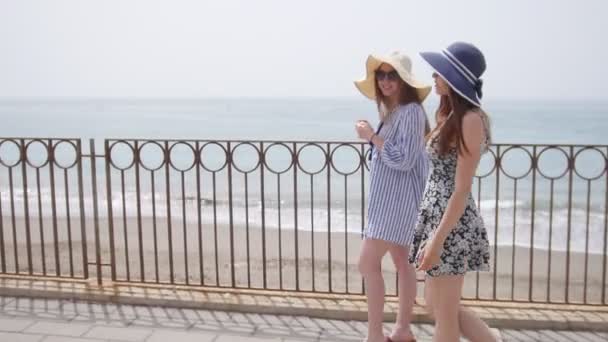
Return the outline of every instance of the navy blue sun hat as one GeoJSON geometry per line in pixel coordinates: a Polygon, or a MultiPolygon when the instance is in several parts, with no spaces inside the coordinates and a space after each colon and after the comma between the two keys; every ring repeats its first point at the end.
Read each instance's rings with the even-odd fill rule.
{"type": "Polygon", "coordinates": [[[469,43],[459,42],[455,42],[440,52],[421,52],[420,55],[435,71],[440,76],[447,82],[454,91],[476,106],[481,107],[482,89],[483,82],[480,78],[486,68],[486,64],[485,59],[481,51],[475,46],[469,43]]]}

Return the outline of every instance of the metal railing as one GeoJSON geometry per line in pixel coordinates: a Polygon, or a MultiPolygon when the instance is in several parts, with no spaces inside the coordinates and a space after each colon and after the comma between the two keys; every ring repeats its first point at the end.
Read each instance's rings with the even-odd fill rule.
{"type": "MultiPolygon", "coordinates": [[[[365,219],[368,172],[366,144],[347,142],[105,139],[102,145],[91,139],[85,149],[80,139],[37,138],[0,138],[0,269],[2,274],[85,279],[126,282],[352,294],[363,294],[364,286],[356,266],[365,219]]],[[[608,227],[608,146],[554,145],[498,145],[483,156],[472,191],[486,224],[492,245],[492,272],[468,273],[463,297],[482,300],[560,303],[606,304],[608,227]]],[[[397,277],[386,259],[387,293],[396,294],[397,277]]]]}

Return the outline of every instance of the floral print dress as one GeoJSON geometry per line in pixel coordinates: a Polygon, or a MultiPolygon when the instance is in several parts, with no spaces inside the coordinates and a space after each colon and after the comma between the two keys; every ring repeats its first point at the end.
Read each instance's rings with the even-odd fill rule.
{"type": "MultiPolygon", "coordinates": [[[[421,204],[409,258],[410,263],[420,266],[416,256],[422,248],[432,237],[440,222],[447,207],[448,202],[455,188],[455,179],[458,156],[456,148],[452,148],[444,155],[438,154],[438,134],[433,134],[428,141],[426,148],[429,156],[430,164],[430,170],[421,204]]],[[[469,193],[465,209],[455,228],[451,231],[445,241],[439,263],[426,272],[430,276],[455,275],[462,275],[469,271],[488,271],[490,258],[488,236],[483,220],[477,208],[473,195],[469,193]]],[[[486,140],[482,149],[482,153],[488,150],[488,131],[486,122],[486,140]]]]}

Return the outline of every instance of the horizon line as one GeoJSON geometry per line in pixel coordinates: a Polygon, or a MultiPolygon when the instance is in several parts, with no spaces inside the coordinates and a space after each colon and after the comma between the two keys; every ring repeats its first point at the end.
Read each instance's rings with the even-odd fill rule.
{"type": "MultiPolygon", "coordinates": [[[[368,100],[360,96],[344,95],[323,96],[303,95],[277,96],[249,96],[245,95],[229,96],[65,96],[0,96],[0,102],[17,101],[85,101],[89,100],[148,101],[192,101],[215,100],[280,100],[284,99],[299,100],[315,99],[316,100],[333,100],[337,99],[344,100],[368,100]]],[[[592,97],[586,98],[569,98],[571,99],[540,97],[535,98],[517,97],[493,97],[485,100],[484,102],[492,102],[515,101],[521,102],[540,101],[566,103],[587,101],[590,102],[608,102],[607,98],[596,98],[592,97]]],[[[431,98],[425,101],[436,102],[438,99],[431,98]]]]}

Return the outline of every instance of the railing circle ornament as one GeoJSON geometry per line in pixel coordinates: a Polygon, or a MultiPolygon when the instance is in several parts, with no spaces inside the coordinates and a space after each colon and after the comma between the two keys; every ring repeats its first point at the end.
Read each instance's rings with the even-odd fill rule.
{"type": "Polygon", "coordinates": [[[169,164],[174,170],[182,172],[186,172],[192,169],[196,164],[198,160],[197,153],[192,145],[182,141],[178,141],[170,146],[167,154],[168,158],[169,164]],[[180,155],[184,158],[189,158],[182,160],[179,157],[180,155]],[[181,154],[179,149],[185,149],[181,154]]]}
{"type": "MultiPolygon", "coordinates": [[[[265,148],[264,153],[264,163],[267,169],[276,174],[282,174],[290,170],[294,163],[295,158],[292,150],[284,143],[273,143],[265,148]],[[276,161],[281,159],[279,158],[269,158],[269,156],[271,149],[275,151],[287,150],[290,156],[289,157],[290,161],[285,165],[275,165],[272,168],[270,161],[271,159],[275,160],[271,164],[277,164],[281,163],[276,161]]],[[[272,153],[278,153],[277,151],[272,153]]]]}
{"type": "Polygon", "coordinates": [[[296,156],[298,164],[299,169],[306,174],[311,175],[315,175],[320,173],[327,168],[329,157],[323,148],[317,144],[313,143],[308,143],[298,149],[296,156]],[[321,155],[322,163],[317,169],[310,170],[305,168],[304,165],[303,159],[308,159],[312,157],[305,158],[304,154],[310,154],[315,152],[310,152],[315,150],[320,151],[321,155]]]}
{"type": "Polygon", "coordinates": [[[1,164],[9,168],[13,168],[19,164],[23,158],[20,143],[12,139],[7,139],[0,142],[0,164],[1,164]],[[12,153],[14,156],[14,158],[5,158],[4,156],[8,154],[10,156],[12,153]]]}
{"type": "Polygon", "coordinates": [[[576,152],[573,158],[573,164],[574,172],[581,178],[589,181],[596,180],[603,176],[607,172],[608,168],[608,157],[602,153],[602,151],[595,147],[586,147],[576,152]],[[595,171],[588,167],[587,169],[583,168],[579,168],[579,164],[585,164],[579,161],[584,158],[590,158],[587,155],[591,156],[595,155],[595,159],[593,163],[586,163],[588,166],[593,165],[603,166],[598,168],[599,171],[595,175],[593,174],[588,175],[585,173],[595,171]]]}
{"type": "Polygon", "coordinates": [[[221,144],[217,142],[209,142],[202,145],[198,151],[199,161],[202,168],[207,171],[213,173],[218,172],[225,168],[228,162],[227,156],[228,152],[226,148],[221,144]],[[212,155],[215,153],[222,156],[223,160],[217,162],[217,165],[212,165],[212,161],[205,161],[205,157],[208,155],[212,155]],[[217,149],[214,153],[213,149],[217,149]]]}
{"type": "Polygon", "coordinates": [[[139,165],[146,170],[153,172],[158,170],[162,168],[166,163],[166,152],[163,146],[159,142],[153,141],[147,141],[138,147],[138,155],[139,165]],[[159,160],[154,160],[152,156],[160,156],[159,160]]]}
{"type": "Polygon", "coordinates": [[[64,169],[69,169],[77,165],[81,157],[79,154],[78,147],[73,141],[65,140],[60,140],[53,145],[51,150],[51,154],[53,161],[59,168],[64,169]]]}
{"type": "MultiPolygon", "coordinates": [[[[342,143],[337,146],[331,151],[330,158],[330,162],[332,169],[336,171],[338,174],[346,176],[351,175],[357,172],[361,168],[363,163],[361,161],[362,157],[360,153],[354,145],[342,143]],[[350,171],[339,170],[335,163],[336,159],[335,156],[336,152],[343,153],[338,151],[348,151],[353,149],[355,158],[351,158],[352,160],[356,160],[356,164],[350,171]]],[[[351,151],[346,153],[352,153],[351,151]]]]}
{"type": "MultiPolygon", "coordinates": [[[[568,153],[561,148],[553,146],[549,146],[541,150],[537,156],[537,170],[540,175],[547,179],[552,180],[560,179],[567,174],[570,168],[570,165],[568,153]],[[552,168],[548,165],[546,166],[542,166],[545,159],[550,158],[548,154],[553,152],[556,153],[564,158],[560,164],[564,165],[563,170],[557,169],[559,171],[552,174],[549,173],[549,170],[556,170],[556,168],[552,168]]],[[[557,158],[553,157],[554,161],[557,158]]],[[[548,163],[549,161],[545,162],[548,163]]]]}
{"type": "MultiPolygon", "coordinates": [[[[39,169],[49,164],[50,158],[48,146],[46,143],[39,139],[35,139],[26,143],[25,148],[25,160],[27,164],[34,168],[39,169]]],[[[52,156],[52,150],[51,153],[52,156]]]]}
{"type": "Polygon", "coordinates": [[[110,145],[108,149],[109,150],[107,158],[109,159],[109,163],[116,169],[123,171],[130,169],[134,165],[136,152],[133,146],[124,140],[117,140],[110,145]],[[124,156],[124,152],[121,154],[120,148],[125,148],[121,146],[126,146],[126,148],[129,152],[130,156],[126,156],[126,158],[131,158],[124,161],[120,161],[119,159],[124,156]],[[114,155],[117,154],[117,156],[114,155]]]}
{"type": "Polygon", "coordinates": [[[500,169],[506,177],[516,180],[522,179],[529,175],[532,171],[534,167],[532,154],[528,150],[521,146],[516,145],[508,148],[504,151],[500,157],[501,162],[500,165],[500,169]],[[515,154],[518,151],[523,151],[523,156],[527,157],[525,162],[530,164],[525,168],[521,167],[520,163],[510,163],[516,165],[520,165],[521,169],[515,170],[509,170],[504,166],[508,163],[503,162],[515,154]],[[519,171],[519,174],[515,173],[519,171]]]}
{"type": "Polygon", "coordinates": [[[487,152],[482,155],[480,160],[479,165],[476,171],[476,178],[483,178],[487,177],[497,170],[498,160],[496,153],[493,149],[488,149],[487,152]],[[490,160],[489,164],[491,166],[487,172],[481,172],[486,164],[486,160],[490,160]]]}
{"type": "Polygon", "coordinates": [[[260,150],[253,144],[248,142],[244,142],[236,145],[232,150],[232,164],[235,169],[242,173],[247,174],[251,173],[259,167],[261,163],[260,158],[260,150]],[[241,155],[250,156],[255,154],[256,160],[251,163],[252,164],[248,166],[244,159],[239,157],[241,155]],[[248,149],[252,151],[247,152],[248,149]]]}

